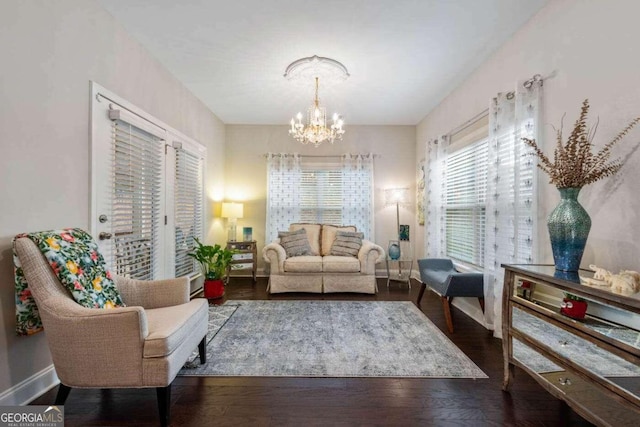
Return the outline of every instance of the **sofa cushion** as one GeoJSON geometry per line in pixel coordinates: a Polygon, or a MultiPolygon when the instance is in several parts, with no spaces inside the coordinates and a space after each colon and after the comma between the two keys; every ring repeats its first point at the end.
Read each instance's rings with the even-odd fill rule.
{"type": "Polygon", "coordinates": [[[299,273],[318,273],[323,271],[323,260],[321,256],[295,256],[297,257],[287,258],[284,262],[284,271],[288,273],[296,272],[299,273]]]}
{"type": "Polygon", "coordinates": [[[280,244],[285,250],[287,257],[293,257],[309,255],[314,255],[308,241],[307,234],[305,229],[299,229],[299,230],[287,232],[279,232],[278,236],[280,239],[280,244]]]}
{"type": "Polygon", "coordinates": [[[359,232],[353,232],[337,231],[335,240],[332,245],[330,255],[341,256],[346,256],[357,257],[360,249],[362,245],[363,233],[359,232]]]}
{"type": "Polygon", "coordinates": [[[338,256],[328,255],[323,257],[323,263],[322,267],[324,272],[339,273],[355,273],[360,272],[360,263],[358,259],[350,256],[338,256]]]}
{"type": "Polygon", "coordinates": [[[321,224],[295,223],[290,225],[289,231],[296,231],[301,229],[305,229],[307,233],[307,237],[312,251],[312,255],[320,255],[320,237],[322,228],[321,224]]]}
{"type": "Polygon", "coordinates": [[[358,231],[355,226],[344,226],[326,225],[322,225],[321,243],[321,256],[330,255],[332,246],[335,239],[338,231],[354,232],[358,231]]]}

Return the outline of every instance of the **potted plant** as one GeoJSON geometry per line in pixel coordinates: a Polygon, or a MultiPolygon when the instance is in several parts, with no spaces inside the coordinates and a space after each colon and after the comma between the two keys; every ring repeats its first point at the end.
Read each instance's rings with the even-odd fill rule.
{"type": "Polygon", "coordinates": [[[200,264],[201,270],[205,280],[203,285],[205,297],[209,299],[221,298],[224,294],[224,279],[227,273],[227,270],[233,258],[235,251],[224,248],[217,244],[213,246],[208,245],[204,245],[195,237],[196,247],[188,255],[196,260],[200,264]]]}
{"type": "Polygon", "coordinates": [[[561,306],[560,312],[562,314],[575,319],[582,319],[585,317],[587,308],[587,302],[585,299],[569,293],[565,293],[565,297],[561,306]]]}

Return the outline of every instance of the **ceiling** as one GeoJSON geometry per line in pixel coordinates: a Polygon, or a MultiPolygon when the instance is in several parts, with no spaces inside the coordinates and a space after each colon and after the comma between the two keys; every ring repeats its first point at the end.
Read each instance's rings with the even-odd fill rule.
{"type": "Polygon", "coordinates": [[[286,67],[296,59],[315,55],[329,57],[344,63],[351,77],[338,85],[324,88],[320,80],[320,103],[327,108],[328,115],[339,111],[347,124],[388,125],[415,125],[544,5],[546,0],[214,0],[97,0],[105,9],[179,80],[227,124],[286,124],[296,112],[306,110],[313,98],[313,81],[303,88],[283,78],[286,67]]]}

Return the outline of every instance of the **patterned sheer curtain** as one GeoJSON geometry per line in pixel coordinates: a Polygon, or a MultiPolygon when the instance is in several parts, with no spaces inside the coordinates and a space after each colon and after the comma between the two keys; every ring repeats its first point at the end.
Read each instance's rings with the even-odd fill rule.
{"type": "Polygon", "coordinates": [[[346,154],[342,156],[342,225],[355,225],[359,231],[363,232],[365,239],[371,239],[374,234],[373,223],[373,164],[374,154],[346,154]]]}
{"type": "Polygon", "coordinates": [[[271,242],[277,238],[279,230],[288,230],[290,224],[300,220],[300,187],[301,173],[300,158],[299,154],[267,153],[267,201],[266,224],[265,238],[267,243],[271,242]]]}
{"type": "Polygon", "coordinates": [[[425,252],[429,258],[439,258],[444,257],[446,248],[445,217],[444,201],[446,196],[445,192],[446,184],[446,166],[449,141],[448,136],[444,135],[439,138],[431,140],[427,142],[426,152],[428,153],[426,196],[425,210],[426,226],[425,252]]]}
{"type": "Polygon", "coordinates": [[[537,239],[536,220],[537,210],[536,161],[534,157],[526,154],[530,151],[521,141],[522,137],[535,138],[540,142],[538,130],[542,91],[542,81],[538,76],[518,85],[514,92],[500,93],[493,100],[490,107],[489,126],[489,160],[487,182],[487,217],[485,247],[485,320],[488,325],[493,325],[494,336],[502,337],[502,297],[504,272],[500,264],[525,263],[534,263],[537,257],[537,239]]]}

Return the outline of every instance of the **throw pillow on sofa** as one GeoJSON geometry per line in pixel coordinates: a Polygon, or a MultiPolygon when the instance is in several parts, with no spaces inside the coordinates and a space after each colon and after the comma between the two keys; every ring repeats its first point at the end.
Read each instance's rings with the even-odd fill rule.
{"type": "Polygon", "coordinates": [[[322,243],[321,248],[321,255],[324,256],[329,255],[331,251],[331,248],[336,237],[337,231],[356,232],[357,230],[355,226],[345,226],[323,225],[322,228],[322,235],[321,239],[322,243]]]}
{"type": "Polygon", "coordinates": [[[300,223],[294,223],[289,226],[289,231],[296,231],[300,229],[305,229],[307,233],[307,237],[312,251],[312,255],[320,255],[320,239],[322,224],[300,223]]]}
{"type": "Polygon", "coordinates": [[[357,257],[359,251],[362,245],[363,233],[359,232],[355,232],[337,231],[336,236],[331,249],[330,255],[339,256],[348,256],[357,257]]]}
{"type": "Polygon", "coordinates": [[[289,232],[279,232],[278,236],[280,239],[280,244],[285,250],[287,257],[303,256],[308,255],[313,255],[307,236],[306,230],[303,228],[298,230],[289,232]]]}

